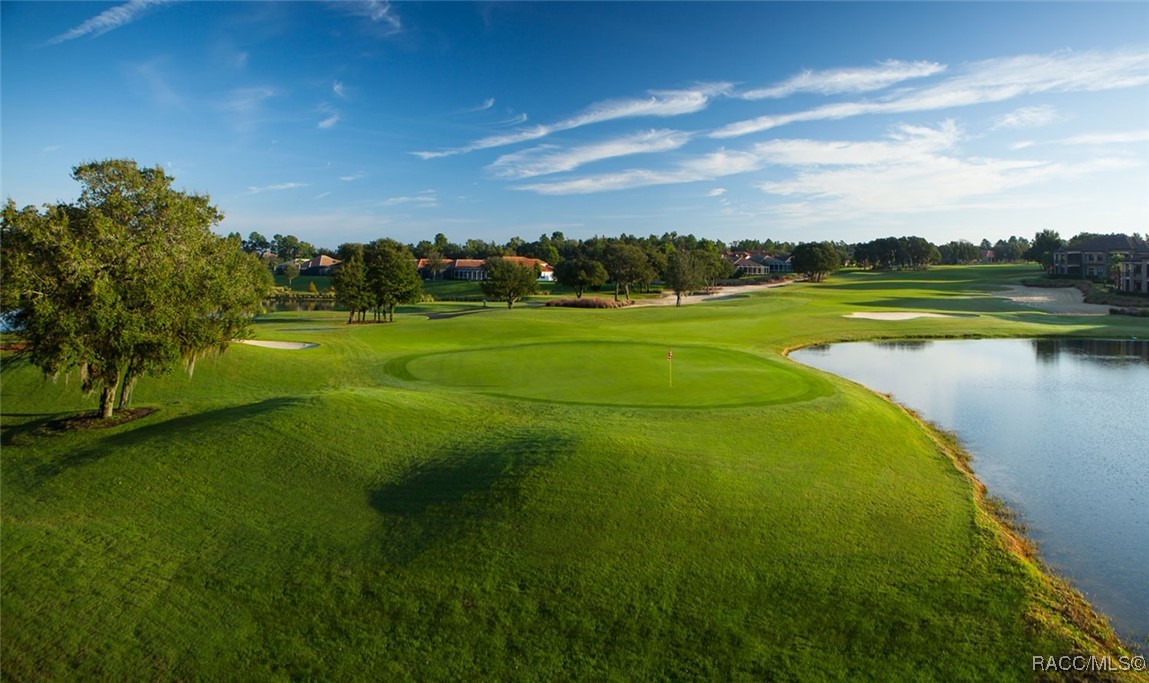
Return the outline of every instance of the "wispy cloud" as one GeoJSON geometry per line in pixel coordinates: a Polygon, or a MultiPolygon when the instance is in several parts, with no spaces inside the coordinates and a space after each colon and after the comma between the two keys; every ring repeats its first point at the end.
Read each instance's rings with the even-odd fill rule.
{"type": "Polygon", "coordinates": [[[501,126],[507,126],[520,125],[524,123],[528,120],[528,115],[525,113],[521,113],[490,125],[501,126]]]}
{"type": "Polygon", "coordinates": [[[495,177],[509,179],[521,179],[573,170],[583,165],[597,161],[635,154],[661,152],[677,149],[690,140],[692,134],[681,131],[663,129],[646,131],[594,144],[564,149],[556,146],[545,145],[502,156],[486,168],[495,177]]]}
{"type": "Polygon", "coordinates": [[[494,106],[495,102],[495,98],[491,97],[492,98],[486,98],[481,104],[471,108],[466,111],[469,113],[475,113],[485,111],[490,109],[494,106]]]}
{"type": "Polygon", "coordinates": [[[776,140],[754,147],[766,162],[798,167],[797,175],[789,179],[763,183],[758,186],[767,193],[799,200],[790,206],[802,214],[816,213],[835,218],[925,212],[958,207],[969,208],[972,202],[999,201],[1007,191],[1052,180],[1128,167],[1136,163],[1129,160],[1102,158],[1075,164],[1032,160],[1008,160],[979,157],[962,157],[959,152],[960,130],[949,120],[937,127],[899,126],[885,140],[867,141],[776,140]]]}
{"type": "Polygon", "coordinates": [[[145,14],[151,8],[171,3],[175,0],[131,0],[123,4],[106,10],[72,29],[49,40],[48,45],[54,45],[85,36],[96,37],[133,22],[145,14]]]}
{"type": "Polygon", "coordinates": [[[763,131],[796,122],[842,119],[859,115],[901,113],[939,110],[1009,100],[1020,96],[1051,92],[1077,92],[1100,91],[1132,87],[1149,83],[1149,49],[1128,49],[1108,52],[1061,52],[1049,55],[1028,55],[975,62],[965,67],[964,72],[934,85],[909,90],[883,100],[836,103],[797,113],[764,116],[727,125],[711,134],[715,138],[729,138],[763,131]]]}
{"type": "Polygon", "coordinates": [[[248,114],[258,111],[265,101],[279,94],[277,90],[269,86],[256,86],[233,89],[220,103],[220,107],[233,113],[248,114]]]}
{"type": "Polygon", "coordinates": [[[332,88],[332,92],[337,96],[345,99],[346,95],[345,87],[342,81],[337,80],[333,82],[332,88]]]}
{"type": "Polygon", "coordinates": [[[1059,120],[1060,116],[1054,106],[1044,105],[1046,106],[1026,107],[1020,108],[996,118],[993,123],[991,130],[1008,129],[1023,129],[1044,126],[1059,120]]]}
{"type": "Polygon", "coordinates": [[[961,137],[961,132],[953,120],[946,120],[938,128],[904,125],[898,126],[888,135],[888,139],[879,141],[832,141],[801,139],[779,139],[755,145],[754,150],[764,161],[773,164],[789,166],[869,166],[917,161],[953,148],[961,137]]]}
{"type": "Polygon", "coordinates": [[[540,139],[554,133],[612,120],[645,116],[668,117],[698,112],[706,108],[712,98],[729,90],[731,84],[721,83],[699,85],[693,89],[649,91],[649,97],[643,98],[608,100],[594,104],[578,114],[551,124],[543,124],[509,133],[485,137],[462,147],[439,151],[420,151],[412,153],[423,159],[429,159],[468,153],[473,151],[500,147],[540,139]]]}
{"type": "Polygon", "coordinates": [[[339,180],[346,182],[356,181],[366,177],[366,173],[363,171],[358,171],[352,174],[339,177],[339,180]]]}
{"type": "Polygon", "coordinates": [[[373,23],[384,27],[387,34],[394,33],[402,30],[402,22],[390,3],[383,0],[355,0],[351,1],[342,1],[331,3],[335,6],[355,16],[367,18],[373,23]]]}
{"type": "Polygon", "coordinates": [[[183,98],[170,84],[160,68],[160,60],[154,60],[134,66],[130,76],[143,87],[142,89],[151,100],[162,107],[169,107],[182,108],[184,104],[183,98]]]}
{"type": "Polygon", "coordinates": [[[798,93],[806,92],[827,95],[833,94],[869,92],[886,88],[902,81],[935,75],[945,70],[946,66],[940,63],[923,61],[906,62],[895,60],[886,60],[873,67],[848,68],[818,71],[806,71],[771,87],[749,90],[739,93],[738,97],[749,100],[786,97],[798,93]]]}
{"type": "Polygon", "coordinates": [[[262,186],[252,186],[247,189],[247,194],[257,194],[272,191],[283,191],[307,187],[309,183],[291,182],[282,183],[262,186]]]}
{"type": "Polygon", "coordinates": [[[676,184],[715,179],[721,177],[753,171],[762,167],[762,160],[751,152],[720,150],[713,153],[684,160],[668,170],[635,169],[558,181],[517,186],[515,189],[531,191],[543,195],[560,195],[585,194],[658,185],[676,184]]]}
{"type": "Polygon", "coordinates": [[[437,193],[433,190],[425,190],[415,195],[391,197],[379,203],[380,206],[394,206],[407,204],[411,204],[415,205],[419,208],[433,208],[437,207],[437,193]]]}
{"type": "Polygon", "coordinates": [[[1117,144],[1128,144],[1144,142],[1149,142],[1149,128],[1139,130],[1102,133],[1087,133],[1056,141],[1057,143],[1065,145],[1094,145],[1117,144]]]}
{"type": "Polygon", "coordinates": [[[326,130],[333,128],[338,122],[342,120],[342,116],[340,112],[326,102],[318,106],[321,113],[327,116],[317,123],[318,128],[326,130]]]}
{"type": "Polygon", "coordinates": [[[723,195],[728,191],[724,188],[715,188],[706,193],[708,197],[718,197],[723,195]]]}

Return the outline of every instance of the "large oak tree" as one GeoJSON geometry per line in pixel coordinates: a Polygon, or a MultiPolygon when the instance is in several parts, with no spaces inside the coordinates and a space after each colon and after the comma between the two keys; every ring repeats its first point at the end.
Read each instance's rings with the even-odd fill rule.
{"type": "Polygon", "coordinates": [[[225,350],[230,341],[250,334],[250,321],[270,287],[270,275],[254,256],[243,252],[239,240],[219,237],[210,230],[223,216],[206,195],[177,191],[162,168],[141,168],[131,160],[108,160],[79,165],[72,175],[84,187],[77,202],[18,209],[11,199],[4,208],[2,226],[3,312],[10,314],[28,346],[30,361],[52,377],[78,370],[83,390],[100,392],[100,416],[111,418],[118,394],[121,408],[129,407],[139,377],[166,372],[181,362],[190,374],[203,354],[225,350]]]}

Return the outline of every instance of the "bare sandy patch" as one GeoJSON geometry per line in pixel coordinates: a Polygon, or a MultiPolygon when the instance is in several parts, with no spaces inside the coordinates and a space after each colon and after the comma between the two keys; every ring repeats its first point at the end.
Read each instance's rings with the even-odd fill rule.
{"type": "MultiPolygon", "coordinates": [[[[699,303],[727,300],[745,297],[750,293],[779,287],[787,285],[789,281],[762,283],[750,285],[731,285],[718,287],[704,294],[684,295],[681,300],[682,305],[689,305],[699,303]]],[[[676,297],[673,293],[668,291],[661,298],[647,299],[634,299],[634,306],[676,306],[676,297]]]]}
{"type": "Polygon", "coordinates": [[[282,341],[255,340],[234,340],[239,343],[253,346],[285,350],[301,350],[319,347],[319,344],[315,343],[294,342],[282,341]]]}
{"type": "Polygon", "coordinates": [[[951,318],[956,316],[935,313],[923,312],[855,312],[842,316],[847,318],[895,321],[907,320],[924,317],[933,318],[951,318]]]}
{"type": "Polygon", "coordinates": [[[1012,301],[1058,315],[1108,315],[1109,307],[1105,305],[1083,303],[1084,296],[1076,287],[1054,288],[1043,288],[1015,286],[1003,291],[990,293],[989,296],[1006,298],[1012,301]]]}

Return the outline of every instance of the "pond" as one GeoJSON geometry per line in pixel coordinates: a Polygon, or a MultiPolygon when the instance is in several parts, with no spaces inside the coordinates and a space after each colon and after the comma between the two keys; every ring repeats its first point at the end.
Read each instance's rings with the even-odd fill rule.
{"type": "Polygon", "coordinates": [[[791,354],[792,359],[852,380],[892,397],[957,436],[972,455],[973,470],[992,495],[1007,502],[1020,516],[1048,565],[1080,589],[1126,639],[1142,645],[1149,629],[1149,342],[1086,340],[965,340],[955,341],[840,344],[807,348],[791,354]]]}

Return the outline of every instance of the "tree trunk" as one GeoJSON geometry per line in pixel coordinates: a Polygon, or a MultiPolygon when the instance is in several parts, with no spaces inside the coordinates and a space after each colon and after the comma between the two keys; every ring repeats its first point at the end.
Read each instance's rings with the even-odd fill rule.
{"type": "Polygon", "coordinates": [[[625,292],[625,296],[628,302],[629,300],[630,302],[629,287],[629,283],[624,284],[625,292]]]}
{"type": "Polygon", "coordinates": [[[680,292],[676,292],[676,307],[680,307],[681,305],[681,300],[682,296],[680,292]]]}
{"type": "Polygon", "coordinates": [[[351,309],[347,323],[348,324],[352,324],[354,321],[354,319],[356,311],[353,309],[351,309]]]}
{"type": "Polygon", "coordinates": [[[508,309],[511,309],[513,305],[513,299],[508,298],[507,303],[508,309]]]}
{"type": "Polygon", "coordinates": [[[114,384],[104,384],[101,392],[100,405],[100,414],[102,419],[110,419],[113,415],[116,394],[119,378],[118,375],[114,384]]]}
{"type": "Polygon", "coordinates": [[[131,403],[135,386],[138,380],[138,375],[132,375],[125,379],[121,393],[119,409],[123,410],[129,407],[131,403]]]}
{"type": "Polygon", "coordinates": [[[616,279],[614,286],[614,299],[616,302],[619,301],[619,293],[620,291],[619,284],[616,279]]]}

